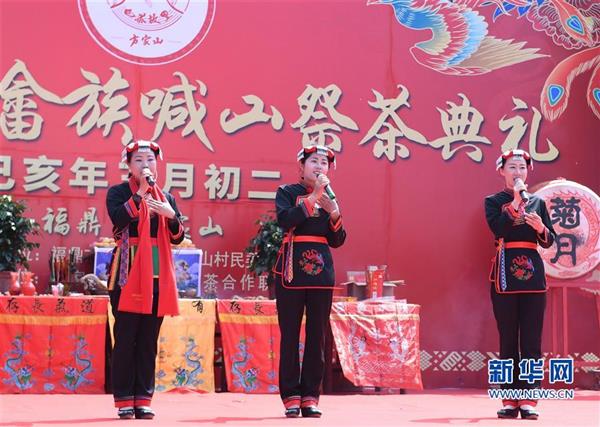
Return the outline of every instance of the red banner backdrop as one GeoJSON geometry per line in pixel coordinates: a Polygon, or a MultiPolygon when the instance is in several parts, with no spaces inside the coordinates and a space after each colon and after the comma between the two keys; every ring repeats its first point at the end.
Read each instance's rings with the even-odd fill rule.
{"type": "MultiPolygon", "coordinates": [[[[136,138],[153,139],[162,145],[166,158],[159,166],[158,183],[175,195],[193,243],[203,250],[202,297],[266,295],[266,280],[248,274],[246,247],[255,230],[254,220],[272,208],[276,186],[297,181],[296,151],[305,143],[326,144],[337,152],[338,167],[331,176],[348,232],[347,244],[334,252],[338,282],[345,281],[345,272],[386,263],[390,278],[406,280],[400,296],[422,306],[425,383],[431,385],[484,385],[487,378],[479,357],[498,348],[486,281],[494,245],[483,216],[483,197],[503,188],[493,162],[503,149],[521,147],[531,151],[536,166],[528,181],[533,184],[562,176],[600,192],[598,136],[598,64],[599,16],[592,0],[577,1],[577,14],[564,22],[555,9],[561,1],[530,2],[526,7],[498,9],[494,2],[382,1],[259,1],[192,0],[180,2],[72,1],[1,1],[2,32],[0,38],[0,192],[25,200],[42,229],[40,249],[31,254],[32,268],[39,276],[38,290],[45,290],[49,281],[48,260],[52,250],[59,254],[73,253],[80,271],[93,242],[112,233],[104,202],[108,186],[120,182],[127,170],[119,162],[123,143],[136,138]]],[[[600,331],[572,331],[572,350],[599,355],[600,331]]],[[[583,297],[570,300],[580,308],[574,316],[590,316],[596,307],[583,297]]]]}
{"type": "Polygon", "coordinates": [[[105,378],[105,340],[108,297],[89,298],[17,297],[8,297],[0,296],[0,374],[0,393],[103,393],[105,378]]]}

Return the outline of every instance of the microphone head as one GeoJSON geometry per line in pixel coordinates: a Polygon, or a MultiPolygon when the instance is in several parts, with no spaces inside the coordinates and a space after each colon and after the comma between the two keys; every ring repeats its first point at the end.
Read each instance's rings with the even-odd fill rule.
{"type": "MultiPolygon", "coordinates": [[[[153,176],[151,175],[146,175],[145,177],[146,181],[150,186],[154,186],[155,185],[155,181],[153,176]]],[[[146,172],[146,171],[150,172],[150,170],[148,167],[144,167],[142,170],[142,172],[146,172]]]]}

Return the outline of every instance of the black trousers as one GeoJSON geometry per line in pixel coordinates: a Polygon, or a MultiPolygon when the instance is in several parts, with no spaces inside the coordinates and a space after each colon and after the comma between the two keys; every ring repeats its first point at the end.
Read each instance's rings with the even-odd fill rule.
{"type": "Polygon", "coordinates": [[[520,371],[519,362],[523,359],[538,359],[542,358],[541,342],[545,308],[546,304],[546,293],[531,293],[497,294],[493,285],[491,291],[491,298],[500,340],[500,359],[514,359],[513,384],[502,384],[500,388],[511,389],[529,389],[539,387],[541,382],[537,381],[533,384],[518,379],[520,371]]]}
{"type": "Polygon", "coordinates": [[[276,299],[279,327],[281,335],[280,348],[279,380],[280,396],[284,400],[293,396],[318,399],[324,372],[324,348],[325,334],[327,330],[332,301],[333,289],[287,289],[282,286],[280,280],[276,280],[276,299]],[[305,328],[306,334],[302,366],[300,368],[299,341],[302,318],[306,308],[306,323],[305,328]]]}
{"type": "Polygon", "coordinates": [[[110,297],[113,315],[115,319],[113,334],[115,339],[112,355],[112,387],[116,407],[135,406],[149,406],[154,392],[155,380],[155,371],[157,351],[157,342],[163,318],[157,316],[158,302],[158,294],[154,294],[153,301],[152,314],[141,314],[117,311],[121,291],[118,285],[114,290],[110,291],[110,297]]]}

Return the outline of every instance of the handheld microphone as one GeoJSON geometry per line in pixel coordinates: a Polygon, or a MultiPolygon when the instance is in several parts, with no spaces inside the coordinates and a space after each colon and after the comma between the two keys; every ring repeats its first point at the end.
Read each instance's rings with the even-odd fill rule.
{"type": "MultiPolygon", "coordinates": [[[[525,191],[527,190],[521,190],[520,189],[519,194],[524,203],[528,203],[530,199],[530,195],[525,191]]],[[[516,182],[521,182],[522,184],[522,181],[519,177],[516,182]]]]}
{"type": "MultiPolygon", "coordinates": [[[[325,186],[324,190],[327,195],[331,200],[335,200],[336,198],[336,196],[332,189],[330,185],[329,184],[325,186]]],[[[318,172],[317,174],[317,179],[320,174],[318,172]]]]}
{"type": "MultiPolygon", "coordinates": [[[[146,181],[151,187],[155,185],[156,182],[155,181],[153,177],[154,176],[148,175],[146,176],[145,177],[146,181]]],[[[148,168],[143,168],[146,169],[148,168]]]]}
{"type": "Polygon", "coordinates": [[[327,185],[325,188],[325,192],[327,195],[331,200],[335,200],[336,199],[336,195],[335,194],[331,188],[330,185],[327,185]]]}

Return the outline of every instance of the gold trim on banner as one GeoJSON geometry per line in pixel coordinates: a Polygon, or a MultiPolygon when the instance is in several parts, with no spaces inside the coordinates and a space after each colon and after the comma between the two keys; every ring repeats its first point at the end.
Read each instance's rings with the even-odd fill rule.
{"type": "Polygon", "coordinates": [[[218,315],[220,323],[224,323],[253,324],[278,324],[277,315],[255,315],[241,314],[223,313],[219,313],[218,315]]]}
{"type": "Polygon", "coordinates": [[[374,314],[341,314],[333,313],[329,316],[331,320],[359,319],[371,318],[379,320],[419,320],[421,315],[417,314],[400,314],[396,313],[374,314]]]}
{"type": "Polygon", "coordinates": [[[39,326],[50,325],[54,326],[79,325],[97,325],[106,323],[107,319],[107,314],[95,315],[61,316],[50,316],[28,315],[0,314],[0,324],[38,325],[39,326]]]}

